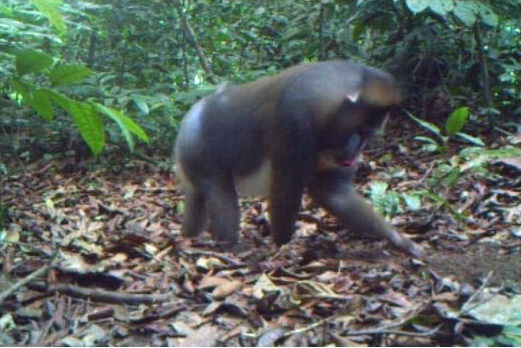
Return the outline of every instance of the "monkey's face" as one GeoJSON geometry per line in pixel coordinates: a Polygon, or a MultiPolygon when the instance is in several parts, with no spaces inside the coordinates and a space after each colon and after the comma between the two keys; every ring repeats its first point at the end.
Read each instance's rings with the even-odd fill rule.
{"type": "Polygon", "coordinates": [[[329,135],[327,139],[323,144],[325,149],[318,153],[318,163],[319,171],[329,169],[340,166],[343,167],[350,167],[355,165],[368,140],[376,133],[381,131],[387,120],[390,108],[386,107],[371,107],[362,103],[349,103],[341,112],[331,119],[334,124],[329,124],[329,135]]]}
{"type": "Polygon", "coordinates": [[[364,143],[372,136],[383,128],[389,112],[390,107],[372,107],[362,103],[351,103],[347,105],[343,105],[341,109],[335,114],[329,117],[328,121],[324,125],[324,129],[319,133],[321,148],[344,148],[347,142],[352,140],[354,135],[360,138],[360,143],[364,143]]]}
{"type": "Polygon", "coordinates": [[[349,129],[350,127],[345,127],[352,132],[359,134],[365,137],[371,136],[372,135],[381,129],[382,129],[389,114],[391,107],[375,107],[361,103],[352,107],[351,115],[348,115],[347,118],[355,120],[353,127],[355,129],[349,129]]]}
{"type": "Polygon", "coordinates": [[[321,151],[317,156],[317,161],[318,171],[323,171],[339,167],[352,167],[357,164],[360,154],[366,146],[367,138],[358,134],[354,134],[347,138],[343,144],[335,148],[321,151]]]}

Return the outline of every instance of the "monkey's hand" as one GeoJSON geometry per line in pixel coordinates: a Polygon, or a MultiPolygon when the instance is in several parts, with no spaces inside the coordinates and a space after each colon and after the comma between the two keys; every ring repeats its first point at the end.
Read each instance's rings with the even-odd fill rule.
{"type": "Polygon", "coordinates": [[[422,260],[426,260],[427,256],[423,249],[418,245],[411,240],[405,237],[401,236],[398,232],[394,231],[390,236],[388,236],[389,240],[395,247],[411,256],[422,260]]]}

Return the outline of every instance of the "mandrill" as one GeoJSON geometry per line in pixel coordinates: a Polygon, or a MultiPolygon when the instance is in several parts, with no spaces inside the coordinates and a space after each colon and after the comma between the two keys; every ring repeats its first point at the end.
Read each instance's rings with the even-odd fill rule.
{"type": "Polygon", "coordinates": [[[209,226],[216,241],[232,244],[238,242],[240,217],[238,196],[262,195],[269,199],[270,232],[275,242],[280,245],[291,240],[303,193],[306,189],[314,200],[339,220],[342,225],[356,232],[387,239],[396,247],[416,257],[424,257],[420,247],[394,230],[354,189],[353,182],[355,171],[354,161],[363,149],[368,138],[381,127],[391,107],[401,103],[401,93],[391,75],[378,69],[347,61],[329,61],[295,66],[276,75],[245,84],[225,87],[195,104],[182,121],[175,148],[177,172],[185,194],[186,210],[182,231],[183,236],[195,237],[209,226]]]}

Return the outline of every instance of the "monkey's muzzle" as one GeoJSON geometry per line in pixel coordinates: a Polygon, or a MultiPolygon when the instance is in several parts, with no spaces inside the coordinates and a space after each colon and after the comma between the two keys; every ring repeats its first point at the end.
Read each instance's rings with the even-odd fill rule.
{"type": "Polygon", "coordinates": [[[339,166],[340,165],[344,167],[349,167],[355,165],[360,154],[365,147],[366,143],[366,137],[358,134],[353,134],[355,135],[350,136],[344,149],[342,153],[342,157],[339,162],[339,166]]]}

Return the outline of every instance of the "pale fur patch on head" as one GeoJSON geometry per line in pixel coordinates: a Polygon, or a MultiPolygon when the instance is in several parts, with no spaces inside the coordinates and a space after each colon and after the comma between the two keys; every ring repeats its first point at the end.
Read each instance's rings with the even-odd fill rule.
{"type": "Polygon", "coordinates": [[[365,86],[363,93],[363,99],[368,103],[372,105],[385,107],[386,106],[391,106],[400,104],[403,98],[401,92],[398,87],[383,80],[379,79],[377,80],[368,82],[365,86]]]}

